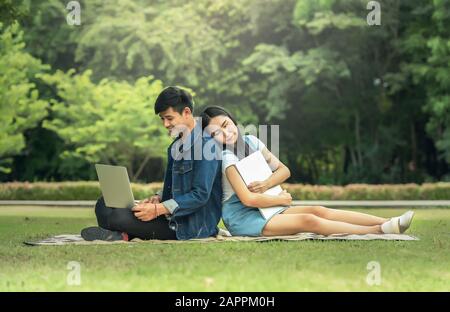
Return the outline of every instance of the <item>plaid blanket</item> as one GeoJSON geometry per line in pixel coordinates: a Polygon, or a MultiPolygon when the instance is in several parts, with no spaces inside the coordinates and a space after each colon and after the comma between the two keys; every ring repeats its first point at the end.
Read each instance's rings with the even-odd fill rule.
{"type": "Polygon", "coordinates": [[[363,235],[337,234],[327,236],[310,233],[299,233],[294,235],[276,236],[247,237],[239,236],[228,236],[227,232],[222,232],[215,237],[211,237],[202,239],[180,240],[143,240],[136,238],[128,242],[124,241],[114,241],[110,242],[106,241],[85,241],[80,235],[70,234],[57,235],[45,239],[34,241],[25,241],[24,244],[32,246],[47,245],[69,245],[67,244],[80,245],[107,244],[123,244],[146,243],[206,243],[229,242],[243,242],[254,241],[258,242],[271,241],[291,241],[314,240],[383,240],[406,241],[416,241],[420,239],[412,235],[398,234],[367,234],[363,235]]]}

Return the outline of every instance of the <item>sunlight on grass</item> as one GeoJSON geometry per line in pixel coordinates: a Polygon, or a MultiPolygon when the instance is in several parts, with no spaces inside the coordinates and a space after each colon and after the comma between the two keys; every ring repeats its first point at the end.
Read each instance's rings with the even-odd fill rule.
{"type": "MultiPolygon", "coordinates": [[[[76,208],[18,207],[0,207],[0,214],[0,291],[67,291],[113,290],[122,291],[314,291],[450,291],[450,242],[450,209],[418,209],[410,233],[419,237],[421,241],[326,241],[268,242],[264,243],[250,242],[230,242],[215,244],[150,244],[70,246],[51,246],[29,247],[22,244],[24,240],[35,239],[63,233],[79,233],[81,228],[96,224],[93,209],[76,208]],[[379,262],[381,269],[381,286],[371,286],[366,283],[367,265],[371,261],[379,262]],[[78,261],[81,267],[81,286],[72,286],[67,284],[68,269],[67,264],[71,261],[78,261]]],[[[392,216],[400,214],[406,209],[357,209],[362,211],[381,216],[392,216]]]]}

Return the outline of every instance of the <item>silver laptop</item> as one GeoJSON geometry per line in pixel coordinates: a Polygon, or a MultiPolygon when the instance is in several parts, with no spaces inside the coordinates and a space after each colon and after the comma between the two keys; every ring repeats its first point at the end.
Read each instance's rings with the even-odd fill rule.
{"type": "Polygon", "coordinates": [[[106,206],[114,208],[127,208],[131,209],[135,204],[135,202],[130,183],[127,171],[125,167],[100,164],[95,164],[95,166],[101,189],[105,202],[106,206]]]}

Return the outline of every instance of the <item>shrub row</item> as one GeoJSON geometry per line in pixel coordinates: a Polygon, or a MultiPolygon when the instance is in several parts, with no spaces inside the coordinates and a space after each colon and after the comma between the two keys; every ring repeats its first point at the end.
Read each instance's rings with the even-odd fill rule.
{"type": "MultiPolygon", "coordinates": [[[[0,184],[0,200],[94,200],[101,196],[101,191],[98,182],[88,181],[90,182],[41,182],[31,183],[13,182],[0,184]]],[[[162,183],[151,183],[149,184],[132,184],[133,193],[136,199],[146,198],[162,188],[162,183]]]]}
{"type": "Polygon", "coordinates": [[[359,184],[351,184],[344,186],[310,185],[294,184],[284,184],[284,186],[291,194],[294,199],[309,200],[446,200],[450,199],[450,183],[446,182],[437,182],[439,183],[411,184],[383,184],[379,185],[359,184]]]}
{"type": "MultiPolygon", "coordinates": [[[[313,185],[295,184],[283,184],[283,187],[289,191],[294,199],[299,200],[446,200],[450,199],[450,183],[446,182],[438,182],[440,183],[412,184],[371,185],[365,184],[352,184],[344,186],[313,185]]],[[[98,182],[37,182],[33,183],[23,182],[0,183],[0,200],[96,200],[101,194],[98,182]]],[[[151,183],[149,184],[132,184],[133,193],[136,199],[146,198],[162,188],[162,183],[151,183]]]]}

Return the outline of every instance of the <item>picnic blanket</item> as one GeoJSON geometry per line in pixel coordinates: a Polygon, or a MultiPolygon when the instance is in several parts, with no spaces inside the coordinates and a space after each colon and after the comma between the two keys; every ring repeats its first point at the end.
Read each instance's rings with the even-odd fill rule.
{"type": "Polygon", "coordinates": [[[276,236],[247,237],[241,236],[232,236],[226,231],[221,231],[216,237],[212,237],[200,239],[180,240],[143,240],[135,238],[128,242],[126,241],[114,241],[110,242],[106,241],[85,241],[80,235],[70,234],[57,235],[45,239],[34,241],[25,241],[24,244],[32,246],[48,245],[86,245],[109,244],[122,244],[149,243],[158,244],[181,243],[206,243],[229,242],[255,242],[278,241],[291,241],[314,240],[320,240],[324,241],[329,240],[341,240],[345,241],[362,240],[379,240],[402,241],[416,241],[420,239],[412,235],[398,234],[367,234],[363,235],[345,234],[335,234],[327,236],[311,233],[299,233],[294,235],[276,236]]]}

